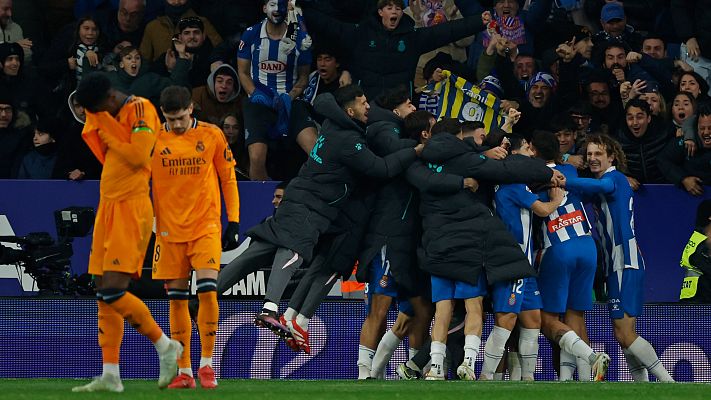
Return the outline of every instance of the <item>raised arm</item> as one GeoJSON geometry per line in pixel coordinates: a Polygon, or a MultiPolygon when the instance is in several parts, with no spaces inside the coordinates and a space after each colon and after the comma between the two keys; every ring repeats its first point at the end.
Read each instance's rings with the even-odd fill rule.
{"type": "Polygon", "coordinates": [[[420,52],[425,53],[436,49],[465,37],[473,35],[483,30],[484,26],[480,16],[473,16],[436,25],[432,27],[416,29],[416,44],[420,52]]]}
{"type": "Polygon", "coordinates": [[[421,192],[426,193],[440,194],[453,193],[457,192],[465,188],[463,177],[456,175],[444,173],[436,173],[428,168],[421,162],[416,161],[412,163],[406,172],[406,177],[407,181],[421,192]]]}
{"type": "Polygon", "coordinates": [[[565,184],[566,188],[580,193],[586,196],[589,196],[597,194],[607,194],[612,193],[615,189],[615,184],[613,180],[609,178],[604,177],[599,179],[587,178],[567,178],[565,184]]]}
{"type": "Polygon", "coordinates": [[[541,161],[522,156],[511,156],[501,160],[494,160],[481,155],[471,153],[466,155],[468,163],[467,170],[467,175],[476,179],[483,180],[487,180],[499,183],[540,183],[550,181],[554,172],[541,161]]]}

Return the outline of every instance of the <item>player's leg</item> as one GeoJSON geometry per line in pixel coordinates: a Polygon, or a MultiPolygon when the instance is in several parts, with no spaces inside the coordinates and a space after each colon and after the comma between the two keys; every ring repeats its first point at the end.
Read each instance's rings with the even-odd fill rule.
{"type": "Polygon", "coordinates": [[[284,337],[290,334],[288,328],[281,323],[278,318],[278,305],[285,290],[289,282],[296,271],[302,264],[304,260],[300,255],[289,249],[283,248],[279,248],[276,252],[272,265],[271,272],[267,284],[265,301],[261,311],[255,318],[255,325],[268,328],[280,337],[284,337]]]}
{"type": "Polygon", "coordinates": [[[483,283],[481,288],[471,285],[474,289],[473,292],[477,297],[464,298],[466,311],[464,326],[464,358],[462,363],[457,367],[457,375],[463,380],[476,380],[476,376],[474,370],[474,366],[479,353],[483,324],[483,297],[486,293],[485,291],[486,283],[483,283]]]}
{"type": "Polygon", "coordinates": [[[492,287],[492,301],[495,314],[495,324],[485,344],[484,351],[484,361],[480,376],[480,380],[492,380],[504,354],[506,344],[517,320],[517,315],[522,306],[525,283],[523,279],[513,281],[496,283],[492,287]]]}
{"type": "MultiPolygon", "coordinates": [[[[383,334],[388,311],[392,302],[393,297],[387,294],[369,293],[369,311],[367,316],[363,323],[361,330],[359,346],[359,356],[358,361],[359,375],[358,379],[363,379],[370,378],[372,373],[373,361],[376,351],[378,343],[383,334]]],[[[369,284],[369,289],[373,288],[374,284],[369,284]]]]}
{"type": "Polygon", "coordinates": [[[444,361],[446,350],[446,345],[448,332],[448,328],[452,313],[454,300],[452,299],[439,299],[434,293],[436,287],[441,289],[439,283],[436,284],[433,275],[433,301],[435,301],[435,313],[432,331],[432,341],[430,347],[430,370],[424,379],[431,380],[445,380],[444,361]]]}
{"type": "MultiPolygon", "coordinates": [[[[563,380],[568,380],[572,379],[572,372],[577,368],[579,381],[584,382],[589,382],[591,379],[591,365],[588,360],[577,357],[573,358],[569,353],[565,352],[561,354],[561,369],[564,367],[563,362],[567,368],[570,368],[568,364],[572,361],[575,365],[572,367],[570,379],[560,379],[563,380]]],[[[569,309],[566,312],[563,320],[583,341],[589,345],[589,341],[584,316],[584,311],[581,311],[569,309]]]]}
{"type": "Polygon", "coordinates": [[[538,341],[541,329],[541,315],[542,301],[536,278],[525,278],[524,300],[522,306],[522,310],[518,317],[519,323],[519,333],[518,346],[521,369],[521,379],[528,381],[534,380],[534,374],[537,362],[539,343],[538,341]]]}
{"type": "MultiPolygon", "coordinates": [[[[574,330],[585,343],[589,344],[588,334],[583,313],[592,309],[593,291],[592,287],[597,269],[597,250],[593,239],[589,237],[582,237],[572,241],[565,249],[570,250],[576,250],[574,254],[568,254],[568,259],[575,262],[575,270],[571,275],[568,298],[568,309],[564,317],[565,323],[574,330]]],[[[588,382],[592,379],[592,366],[587,359],[576,357],[575,364],[577,368],[579,381],[588,382]]],[[[560,358],[566,358],[568,354],[562,354],[560,358]]]]}
{"type": "MultiPolygon", "coordinates": [[[[428,294],[424,296],[409,297],[408,302],[412,308],[414,315],[411,321],[408,333],[409,341],[409,358],[414,357],[422,348],[424,343],[429,337],[429,331],[434,311],[428,294]]],[[[429,292],[429,287],[426,288],[429,292]]]]}
{"type": "Polygon", "coordinates": [[[409,314],[415,314],[408,302],[406,307],[401,306],[407,301],[398,301],[398,306],[399,312],[395,322],[391,329],[387,330],[380,340],[376,349],[371,369],[371,378],[380,379],[384,379],[385,371],[387,366],[395,351],[409,331],[413,317],[409,314]]]}
{"type": "Polygon", "coordinates": [[[310,153],[314,146],[317,138],[317,131],[314,123],[309,114],[309,104],[300,100],[292,101],[292,105],[290,117],[290,132],[294,132],[296,141],[306,154],[310,153]]]}

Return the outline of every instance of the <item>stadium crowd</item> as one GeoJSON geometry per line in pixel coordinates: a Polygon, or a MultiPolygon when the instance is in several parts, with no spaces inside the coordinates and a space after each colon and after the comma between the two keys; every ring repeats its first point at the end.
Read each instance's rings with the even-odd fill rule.
{"type": "MultiPolygon", "coordinates": [[[[516,354],[519,378],[533,380],[539,333],[560,347],[560,379],[603,380],[610,358],[586,345],[584,311],[591,309],[597,257],[604,266],[608,300],[616,337],[635,380],[648,381],[647,370],[663,382],[673,380],[657,358],[654,348],[634,331],[640,313],[644,263],[635,242],[632,217],[633,191],[649,183],[671,183],[696,196],[711,182],[711,69],[708,1],[575,1],[457,0],[301,1],[294,5],[285,1],[135,0],[74,2],[75,22],[42,24],[37,15],[61,15],[61,9],[40,10],[35,2],[22,3],[27,20],[13,21],[13,0],[0,0],[0,63],[0,178],[98,180],[102,167],[93,155],[122,148],[121,141],[98,133],[105,146],[98,150],[80,138],[101,111],[144,113],[143,97],[163,112],[164,132],[180,135],[191,129],[215,132],[189,115],[221,127],[242,180],[290,180],[276,214],[248,232],[250,247],[217,276],[196,267],[201,305],[196,313],[202,341],[212,335],[217,312],[215,294],[264,264],[272,264],[264,306],[254,322],[278,334],[296,351],[309,351],[308,322],[338,275],[349,276],[355,260],[359,260],[358,279],[369,284],[369,312],[362,329],[359,350],[359,378],[380,378],[395,348],[408,335],[412,358],[397,369],[402,378],[445,379],[448,360],[459,379],[476,380],[474,364],[480,352],[484,295],[490,294],[496,325],[484,346],[481,380],[494,380],[505,351],[516,354]],[[277,311],[287,285],[298,268],[307,270],[283,315],[277,311]],[[395,299],[401,307],[396,326],[384,333],[385,314],[395,299]],[[582,201],[592,201],[597,218],[587,218],[582,201]],[[601,244],[594,243],[589,224],[596,220],[601,244]],[[543,226],[533,240],[532,213],[543,226]],[[460,358],[450,337],[460,330],[460,358]]],[[[99,289],[99,312],[128,314],[137,302],[109,282],[99,289]]],[[[172,316],[184,326],[187,307],[186,277],[170,273],[158,277],[179,283],[168,287],[172,316]]],[[[195,387],[189,360],[182,357],[176,379],[161,371],[161,387],[195,387]]],[[[182,337],[180,350],[157,328],[148,333],[162,358],[178,354],[191,339],[182,337]]],[[[94,381],[78,390],[120,390],[117,354],[103,374],[117,379],[94,381]]],[[[131,128],[148,142],[159,125],[139,120],[131,128]]],[[[227,229],[228,243],[236,245],[239,217],[233,209],[227,229]]],[[[238,195],[224,183],[235,178],[221,169],[221,183],[234,208],[238,195]]],[[[233,165],[232,155],[217,143],[220,166],[233,165]]],[[[200,367],[211,367],[211,351],[204,347],[200,367]]],[[[163,171],[167,176],[200,174],[191,172],[163,171]]],[[[154,159],[172,154],[166,145],[154,159]]],[[[202,385],[217,386],[213,374],[202,385]]],[[[195,151],[206,150],[200,140],[195,151]]]]}

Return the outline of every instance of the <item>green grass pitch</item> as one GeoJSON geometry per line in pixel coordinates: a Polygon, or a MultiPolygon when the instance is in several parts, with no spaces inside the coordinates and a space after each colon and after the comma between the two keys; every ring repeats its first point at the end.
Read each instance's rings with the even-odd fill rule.
{"type": "Polygon", "coordinates": [[[45,399],[70,400],[89,399],[112,399],[121,398],[134,400],[151,399],[227,399],[272,400],[276,399],[301,400],[331,399],[336,400],[411,400],[478,399],[493,400],[497,399],[516,400],[596,399],[603,400],[621,399],[626,400],[674,399],[690,400],[711,398],[711,385],[705,384],[614,383],[496,382],[469,382],[457,381],[439,382],[417,381],[330,381],[262,380],[220,380],[217,390],[159,390],[155,381],[133,380],[124,380],[125,392],[120,394],[108,393],[71,393],[71,387],[89,382],[85,380],[57,379],[0,379],[0,394],[3,399],[13,400],[28,399],[36,400],[45,399]]]}

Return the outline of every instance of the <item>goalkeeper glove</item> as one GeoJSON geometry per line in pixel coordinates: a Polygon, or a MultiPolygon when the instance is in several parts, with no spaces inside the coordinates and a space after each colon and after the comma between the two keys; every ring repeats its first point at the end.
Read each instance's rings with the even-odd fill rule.
{"type": "Polygon", "coordinates": [[[239,231],[239,222],[229,222],[223,234],[222,239],[222,251],[229,251],[234,249],[238,247],[239,231]]]}

